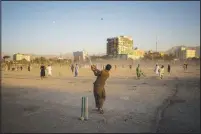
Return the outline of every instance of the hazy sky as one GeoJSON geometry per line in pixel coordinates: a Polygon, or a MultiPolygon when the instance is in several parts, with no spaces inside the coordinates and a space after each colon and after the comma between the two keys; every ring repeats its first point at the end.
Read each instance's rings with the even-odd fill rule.
{"type": "Polygon", "coordinates": [[[134,46],[144,50],[155,50],[156,36],[158,36],[158,50],[165,50],[176,45],[187,45],[191,46],[200,45],[200,2],[181,2],[158,2],[154,1],[146,2],[119,2],[115,1],[111,2],[96,1],[92,2],[87,1],[83,2],[62,2],[50,1],[42,2],[38,1],[16,2],[8,2],[2,1],[2,51],[12,53],[18,52],[25,53],[48,54],[56,54],[76,51],[84,49],[91,53],[106,53],[106,39],[109,37],[124,35],[132,36],[134,42],[134,46]]]}

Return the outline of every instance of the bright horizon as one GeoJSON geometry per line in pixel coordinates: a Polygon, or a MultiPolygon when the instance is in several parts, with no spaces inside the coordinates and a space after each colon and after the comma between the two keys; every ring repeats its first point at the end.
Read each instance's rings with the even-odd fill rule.
{"type": "Polygon", "coordinates": [[[200,1],[174,1],[169,2],[155,1],[146,2],[124,1],[114,2],[95,1],[91,2],[87,1],[83,2],[79,1],[75,2],[65,1],[61,2],[51,1],[28,1],[24,2],[20,1],[2,1],[2,52],[11,53],[17,53],[50,54],[71,53],[74,51],[79,51],[84,49],[91,54],[106,53],[106,39],[110,37],[114,37],[122,35],[128,36],[132,36],[134,42],[134,46],[146,51],[149,50],[156,50],[156,37],[158,37],[158,51],[164,51],[174,46],[182,45],[191,46],[196,46],[200,45],[200,1]]]}

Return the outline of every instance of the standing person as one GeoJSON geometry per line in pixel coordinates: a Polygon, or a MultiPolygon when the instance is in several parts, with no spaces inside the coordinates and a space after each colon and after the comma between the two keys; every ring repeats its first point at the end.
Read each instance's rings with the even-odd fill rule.
{"type": "Polygon", "coordinates": [[[48,76],[52,76],[52,69],[51,65],[48,65],[47,70],[48,76]]]}
{"type": "Polygon", "coordinates": [[[22,68],[24,67],[20,66],[21,71],[24,69],[22,68]]]}
{"type": "Polygon", "coordinates": [[[31,68],[30,63],[28,66],[28,70],[30,73],[31,68]]]}
{"type": "Polygon", "coordinates": [[[159,68],[160,68],[158,64],[156,64],[155,68],[154,72],[155,70],[156,75],[159,75],[159,68]]]}
{"type": "Polygon", "coordinates": [[[183,66],[184,72],[185,70],[185,64],[184,62],[183,66]]]}
{"type": "Polygon", "coordinates": [[[40,76],[42,80],[45,76],[45,65],[42,64],[40,68],[41,72],[40,70],[40,76]]]}
{"type": "Polygon", "coordinates": [[[132,70],[132,65],[129,65],[130,70],[132,70]]]}
{"type": "Polygon", "coordinates": [[[142,73],[140,68],[140,64],[139,63],[136,69],[136,74],[138,79],[140,79],[142,73]]]}
{"type": "Polygon", "coordinates": [[[117,65],[115,65],[115,71],[117,69],[117,65]]]}
{"type": "Polygon", "coordinates": [[[10,61],[8,64],[8,69],[10,72],[11,65],[10,61]]]}
{"type": "Polygon", "coordinates": [[[112,66],[109,64],[107,64],[104,70],[101,71],[96,68],[97,67],[92,65],[91,67],[91,71],[92,70],[95,76],[97,76],[96,81],[92,84],[94,84],[94,88],[93,89],[95,101],[97,110],[102,114],[104,113],[102,106],[103,108],[103,104],[106,98],[105,88],[104,88],[106,80],[109,78],[109,71],[111,70],[112,66]]]}
{"type": "Polygon", "coordinates": [[[79,72],[79,68],[78,64],[76,64],[75,69],[75,77],[77,77],[79,72]]]}
{"type": "Polygon", "coordinates": [[[170,75],[171,68],[169,63],[168,65],[168,69],[167,70],[170,75]]]}
{"type": "Polygon", "coordinates": [[[163,64],[159,70],[159,75],[161,79],[163,79],[164,71],[164,67],[163,64]]]}
{"type": "Polygon", "coordinates": [[[188,64],[186,62],[185,67],[187,71],[188,64]]]}
{"type": "Polygon", "coordinates": [[[72,74],[74,71],[74,65],[72,63],[71,68],[72,74]]]}

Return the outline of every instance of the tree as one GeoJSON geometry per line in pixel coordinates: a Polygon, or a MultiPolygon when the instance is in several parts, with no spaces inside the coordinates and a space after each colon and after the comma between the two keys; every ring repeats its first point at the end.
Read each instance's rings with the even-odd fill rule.
{"type": "Polygon", "coordinates": [[[164,60],[170,61],[176,58],[175,57],[175,56],[171,54],[170,55],[166,54],[164,54],[164,60]]]}
{"type": "Polygon", "coordinates": [[[7,61],[5,60],[10,58],[10,56],[6,55],[4,56],[3,57],[4,61],[7,61]]]}
{"type": "Polygon", "coordinates": [[[45,57],[40,57],[40,62],[43,63],[47,61],[45,57]]]}

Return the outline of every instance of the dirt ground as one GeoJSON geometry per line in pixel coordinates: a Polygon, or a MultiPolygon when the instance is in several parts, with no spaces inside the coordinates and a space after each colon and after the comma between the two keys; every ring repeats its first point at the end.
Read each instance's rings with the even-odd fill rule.
{"type": "Polygon", "coordinates": [[[136,80],[135,65],[131,71],[127,68],[117,68],[117,70],[112,69],[106,85],[106,100],[104,104],[105,113],[102,115],[95,111],[94,110],[95,104],[92,89],[95,77],[89,68],[80,68],[78,77],[74,77],[68,66],[61,67],[57,66],[53,66],[53,76],[45,79],[41,80],[39,76],[39,68],[33,68],[29,73],[26,68],[22,71],[3,71],[1,79],[1,96],[2,132],[4,133],[15,132],[24,133],[34,132],[38,133],[71,132],[114,132],[118,133],[131,132],[135,133],[140,132],[200,132],[200,66],[189,66],[188,71],[184,71],[181,66],[172,66],[172,70],[171,74],[165,73],[164,79],[160,80],[153,72],[154,66],[149,66],[145,65],[142,69],[146,75],[139,80],[136,80]],[[79,119],[81,112],[81,97],[86,95],[89,99],[89,121],[80,121],[79,119]]]}

